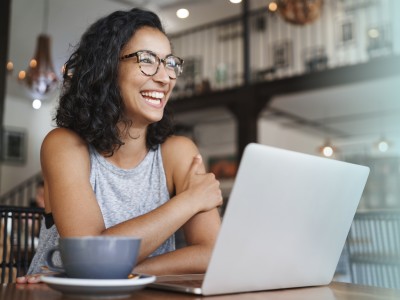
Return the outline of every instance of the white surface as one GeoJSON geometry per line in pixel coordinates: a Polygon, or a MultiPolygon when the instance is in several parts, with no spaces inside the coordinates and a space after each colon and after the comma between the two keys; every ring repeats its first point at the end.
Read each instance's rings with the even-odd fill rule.
{"type": "Polygon", "coordinates": [[[134,292],[143,288],[147,285],[155,281],[156,276],[142,275],[139,279],[117,279],[109,280],[101,279],[97,280],[93,279],[81,279],[50,276],[42,276],[41,280],[46,283],[52,288],[68,296],[91,297],[101,298],[108,297],[118,298],[127,297],[134,292]]]}
{"type": "Polygon", "coordinates": [[[65,277],[45,276],[41,276],[41,280],[46,283],[61,285],[68,285],[93,287],[98,286],[118,287],[125,286],[137,286],[151,283],[155,281],[156,277],[152,276],[144,277],[136,279],[135,278],[131,279],[89,279],[69,278],[65,277]]]}

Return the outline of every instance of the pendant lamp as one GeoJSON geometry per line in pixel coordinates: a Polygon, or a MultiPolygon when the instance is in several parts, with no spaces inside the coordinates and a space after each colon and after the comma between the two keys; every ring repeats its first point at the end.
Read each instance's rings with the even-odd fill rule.
{"type": "MultiPolygon", "coordinates": [[[[45,33],[38,35],[36,49],[34,57],[30,60],[28,71],[27,69],[25,77],[22,81],[31,96],[40,100],[44,100],[55,91],[58,86],[58,79],[51,58],[51,37],[45,33]]],[[[44,32],[47,32],[48,14],[48,0],[45,0],[44,11],[44,32]]]]}
{"type": "Polygon", "coordinates": [[[283,19],[288,22],[295,25],[305,25],[313,22],[320,16],[322,8],[323,0],[278,0],[277,4],[278,6],[278,10],[283,19]]]}

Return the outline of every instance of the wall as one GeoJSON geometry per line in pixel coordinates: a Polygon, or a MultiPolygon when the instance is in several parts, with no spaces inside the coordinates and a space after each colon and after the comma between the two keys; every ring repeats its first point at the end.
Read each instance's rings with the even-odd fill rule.
{"type": "Polygon", "coordinates": [[[6,192],[17,184],[34,175],[40,171],[40,157],[39,159],[40,146],[45,135],[51,130],[52,126],[51,118],[54,105],[54,100],[43,104],[41,109],[37,110],[33,109],[29,100],[10,96],[8,96],[5,103],[4,126],[6,127],[13,127],[25,130],[27,134],[26,163],[22,165],[3,164],[0,168],[1,175],[0,194],[4,194],[6,192]]]}

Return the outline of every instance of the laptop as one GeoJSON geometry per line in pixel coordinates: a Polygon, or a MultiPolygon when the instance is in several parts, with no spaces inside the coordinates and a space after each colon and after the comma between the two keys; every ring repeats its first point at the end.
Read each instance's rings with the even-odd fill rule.
{"type": "Polygon", "coordinates": [[[206,295],[212,295],[313,286],[328,285],[332,280],[349,230],[369,174],[367,167],[253,143],[245,148],[223,218],[221,227],[207,270],[205,274],[160,276],[149,287],[160,289],[206,295]]]}

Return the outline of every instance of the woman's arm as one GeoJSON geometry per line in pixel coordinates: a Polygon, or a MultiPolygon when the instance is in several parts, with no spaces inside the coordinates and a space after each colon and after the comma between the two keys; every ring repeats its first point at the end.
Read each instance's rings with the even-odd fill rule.
{"type": "MultiPolygon", "coordinates": [[[[217,209],[214,203],[214,207],[209,210],[197,213],[184,224],[183,229],[188,246],[169,253],[148,259],[141,263],[135,270],[137,272],[153,274],[172,274],[195,273],[204,273],[207,267],[211,254],[220,226],[220,217],[217,209]]],[[[198,154],[198,150],[192,141],[182,137],[171,137],[163,146],[163,160],[169,188],[171,193],[175,192],[178,196],[187,190],[189,180],[195,180],[204,176],[210,176],[214,178],[213,174],[206,174],[203,162],[198,167],[193,177],[187,176],[193,166],[193,158],[198,154]]],[[[222,199],[218,181],[214,179],[213,183],[217,184],[218,188],[211,186],[201,188],[206,188],[215,189],[215,191],[221,199],[220,205],[222,203],[222,199]]],[[[197,201],[208,201],[204,198],[197,201]]],[[[207,197],[206,193],[203,197],[207,197]]]]}
{"type": "MultiPolygon", "coordinates": [[[[179,194],[158,208],[146,214],[106,229],[101,212],[89,180],[90,172],[90,160],[88,147],[82,139],[70,130],[59,128],[52,131],[44,140],[41,151],[41,160],[46,189],[46,212],[52,212],[60,236],[115,235],[137,236],[143,239],[138,261],[142,261],[158,248],[163,242],[185,223],[195,224],[199,221],[189,221],[194,215],[211,210],[222,203],[222,199],[218,183],[211,174],[196,174],[205,172],[201,162],[194,158],[195,150],[183,156],[176,155],[176,159],[182,157],[179,164],[177,159],[174,164],[173,181],[179,194]]],[[[193,244],[201,242],[204,248],[204,239],[211,245],[211,241],[199,230],[195,231],[199,233],[198,237],[189,237],[188,241],[193,244]]],[[[184,232],[193,232],[192,226],[187,225],[184,232]]],[[[190,143],[179,143],[183,147],[190,143]]],[[[210,214],[217,216],[215,212],[210,214]]]]}

